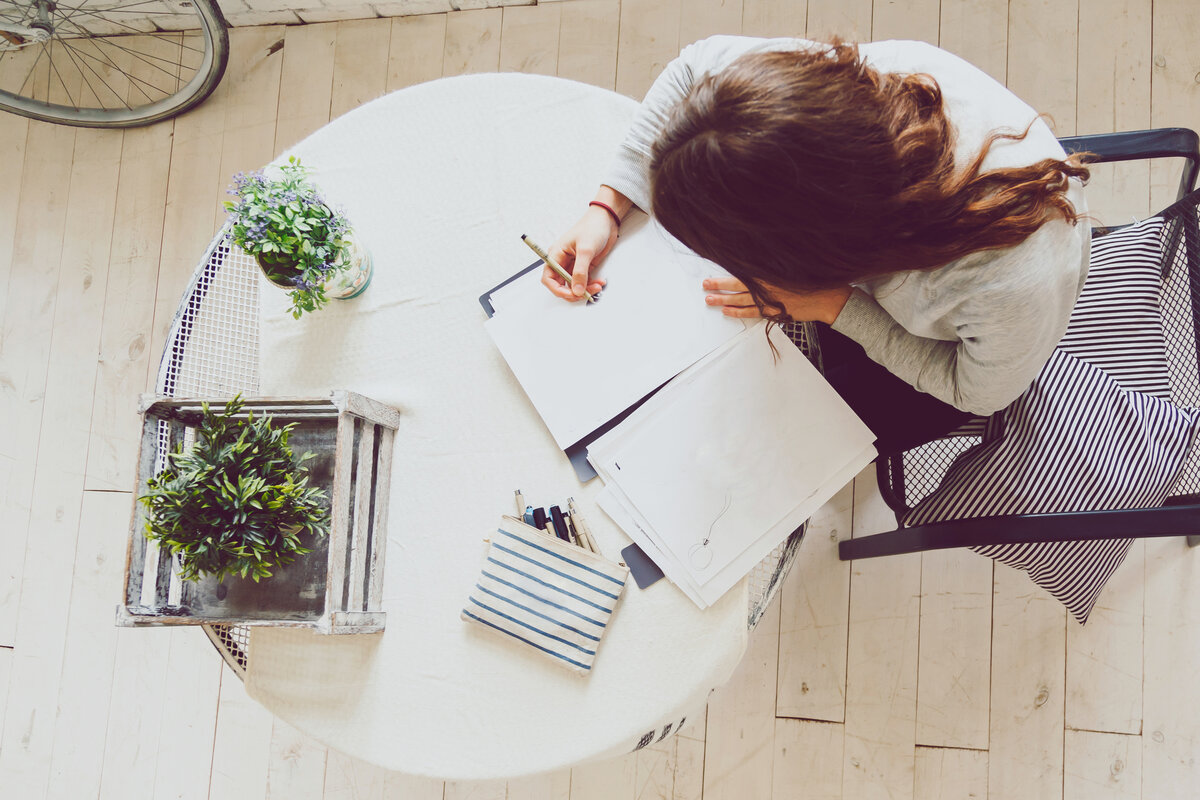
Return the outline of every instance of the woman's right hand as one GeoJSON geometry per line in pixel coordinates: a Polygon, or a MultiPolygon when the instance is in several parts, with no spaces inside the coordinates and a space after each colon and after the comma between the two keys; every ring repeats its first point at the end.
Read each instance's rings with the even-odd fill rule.
{"type": "Polygon", "coordinates": [[[543,269],[542,283],[556,296],[572,302],[584,299],[584,290],[593,295],[600,291],[606,281],[591,279],[590,272],[611,249],[617,239],[618,227],[611,215],[601,207],[589,206],[587,211],[566,233],[549,248],[548,254],[573,276],[569,285],[547,264],[543,269]]]}

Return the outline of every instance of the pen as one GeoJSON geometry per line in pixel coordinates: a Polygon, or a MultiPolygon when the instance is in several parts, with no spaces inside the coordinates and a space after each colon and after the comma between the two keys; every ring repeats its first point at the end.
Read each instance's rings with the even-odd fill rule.
{"type": "Polygon", "coordinates": [[[568,513],[564,514],[564,523],[567,529],[569,540],[571,543],[579,547],[586,549],[586,547],[579,536],[577,531],[574,526],[573,522],[568,511],[568,513]]]}
{"type": "Polygon", "coordinates": [[[587,546],[593,552],[600,553],[594,539],[591,535],[587,525],[572,498],[568,498],[568,511],[575,526],[576,530],[587,546]]]}
{"type": "MultiPolygon", "coordinates": [[[[530,239],[526,235],[522,234],[521,239],[549,266],[569,285],[572,283],[572,276],[565,269],[549,256],[549,254],[530,239]]],[[[585,296],[588,302],[595,302],[595,297],[585,290],[585,296]]]]}
{"type": "MultiPolygon", "coordinates": [[[[532,513],[534,522],[533,523],[534,527],[540,530],[544,530],[547,526],[547,517],[544,509],[540,508],[535,508],[532,513]]],[[[551,535],[555,535],[552,532],[551,535]]]]}
{"type": "Polygon", "coordinates": [[[570,538],[566,526],[563,513],[558,506],[553,506],[549,508],[553,526],[558,538],[570,543],[570,538]]]}
{"type": "Polygon", "coordinates": [[[533,510],[532,506],[526,506],[524,511],[523,518],[526,523],[534,527],[534,521],[533,510]]]}
{"type": "Polygon", "coordinates": [[[526,508],[523,496],[520,489],[515,489],[515,498],[518,516],[523,516],[526,508]]]}

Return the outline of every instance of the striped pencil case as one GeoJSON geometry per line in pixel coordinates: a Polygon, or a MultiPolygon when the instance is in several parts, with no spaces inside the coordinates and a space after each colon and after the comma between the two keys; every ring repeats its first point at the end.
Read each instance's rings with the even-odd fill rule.
{"type": "Polygon", "coordinates": [[[461,614],[463,620],[498,633],[568,669],[586,675],[591,669],[602,637],[612,617],[628,576],[628,569],[601,556],[548,535],[512,517],[504,516],[490,542],[481,574],[461,614]]]}

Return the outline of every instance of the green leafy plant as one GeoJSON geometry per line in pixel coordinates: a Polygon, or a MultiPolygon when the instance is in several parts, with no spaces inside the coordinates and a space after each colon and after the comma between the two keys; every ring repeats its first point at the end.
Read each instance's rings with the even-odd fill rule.
{"type": "Polygon", "coordinates": [[[309,487],[305,462],[314,456],[311,452],[295,459],[287,442],[295,423],[278,427],[269,415],[236,419],[244,404],[239,395],[227,403],[222,413],[213,413],[205,403],[193,446],[169,454],[170,467],[148,482],[149,491],[138,499],[149,509],[145,535],[179,557],[181,578],[194,581],[203,575],[251,577],[255,581],[271,575],[271,567],[286,564],[311,550],[300,545],[300,534],[326,535],[330,519],[321,488],[309,487]]]}
{"type": "Polygon", "coordinates": [[[292,313],[297,320],[303,313],[319,310],[327,301],[325,285],[335,271],[346,269],[350,265],[349,224],[343,213],[332,210],[308,178],[309,172],[294,155],[278,169],[280,178],[268,178],[262,170],[234,175],[234,187],[228,191],[238,199],[224,202],[232,223],[227,237],[247,253],[256,257],[268,278],[276,283],[291,285],[292,313]]]}

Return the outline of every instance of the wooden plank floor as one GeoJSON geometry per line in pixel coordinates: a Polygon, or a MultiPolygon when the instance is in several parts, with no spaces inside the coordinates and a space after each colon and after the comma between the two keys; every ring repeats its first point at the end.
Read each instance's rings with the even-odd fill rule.
{"type": "MultiPolygon", "coordinates": [[[[967,553],[943,553],[850,564],[836,561],[836,543],[890,526],[871,473],[865,473],[819,512],[781,597],[759,625],[735,677],[679,735],[617,761],[506,783],[444,784],[387,772],[328,750],[257,707],[197,630],[119,631],[111,624],[122,568],[136,430],[135,395],[149,389],[168,324],[191,269],[221,221],[220,200],[233,172],[259,166],[319,126],[378,95],[443,75],[506,70],[556,74],[639,97],[684,43],[714,33],[926,39],[970,59],[1052,117],[1060,134],[1200,124],[1200,18],[1191,0],[566,0],[527,6],[392,19],[235,29],[229,71],[215,95],[194,113],[147,129],[118,133],[56,127],[0,114],[0,430],[0,795],[4,798],[422,799],[607,800],[715,798],[1157,800],[1200,797],[1200,553],[1168,539],[1136,546],[1084,629],[1020,575],[967,553]]],[[[1168,202],[1178,167],[1135,164],[1097,170],[1092,212],[1106,222],[1123,222],[1168,202]]]]}

